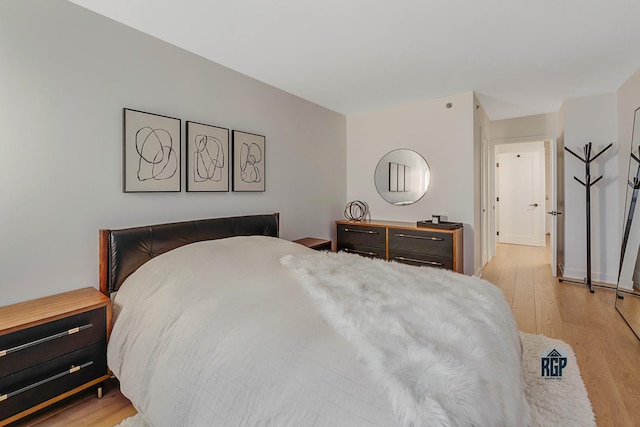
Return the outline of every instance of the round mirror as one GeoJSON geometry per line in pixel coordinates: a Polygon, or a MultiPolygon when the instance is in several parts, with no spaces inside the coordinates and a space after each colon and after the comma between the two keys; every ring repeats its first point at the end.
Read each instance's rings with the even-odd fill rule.
{"type": "Polygon", "coordinates": [[[376,168],[374,178],[377,190],[384,200],[395,205],[406,205],[415,203],[424,195],[429,185],[430,179],[430,169],[426,161],[421,155],[414,151],[407,149],[398,149],[390,152],[381,158],[376,168]]]}

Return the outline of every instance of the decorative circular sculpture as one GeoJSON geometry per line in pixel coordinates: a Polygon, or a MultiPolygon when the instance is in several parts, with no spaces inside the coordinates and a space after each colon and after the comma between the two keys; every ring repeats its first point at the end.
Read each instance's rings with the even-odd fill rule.
{"type": "Polygon", "coordinates": [[[364,202],[357,200],[348,203],[345,208],[344,213],[345,218],[351,221],[362,221],[366,216],[368,212],[368,206],[364,202]]]}
{"type": "Polygon", "coordinates": [[[407,149],[398,149],[390,152],[381,158],[375,170],[374,179],[376,188],[381,197],[388,202],[397,205],[407,205],[415,203],[423,197],[426,192],[430,182],[430,168],[426,161],[421,155],[414,151],[407,149]]]}

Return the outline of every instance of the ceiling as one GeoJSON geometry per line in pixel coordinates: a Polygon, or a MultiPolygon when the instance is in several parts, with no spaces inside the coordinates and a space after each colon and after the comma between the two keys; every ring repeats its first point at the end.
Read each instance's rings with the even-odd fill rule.
{"type": "Polygon", "coordinates": [[[328,0],[213,0],[70,0],[75,3],[237,71],[343,114],[351,114],[474,90],[491,120],[495,120],[558,111],[563,99],[615,91],[640,67],[640,1],[636,0],[328,0]]]}

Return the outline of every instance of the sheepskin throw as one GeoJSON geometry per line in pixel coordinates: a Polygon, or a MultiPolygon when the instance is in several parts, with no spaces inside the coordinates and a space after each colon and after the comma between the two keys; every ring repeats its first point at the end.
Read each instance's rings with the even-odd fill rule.
{"type": "Polygon", "coordinates": [[[318,252],[312,254],[284,256],[281,261],[297,278],[316,303],[326,321],[355,346],[361,359],[385,391],[391,404],[405,426],[526,426],[531,424],[531,416],[525,393],[525,385],[521,369],[521,345],[516,323],[500,290],[486,281],[439,269],[410,266],[343,253],[318,252]]]}

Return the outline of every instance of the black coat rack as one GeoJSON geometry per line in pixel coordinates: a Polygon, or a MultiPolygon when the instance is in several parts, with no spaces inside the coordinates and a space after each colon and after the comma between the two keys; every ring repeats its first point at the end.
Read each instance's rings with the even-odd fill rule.
{"type": "MultiPolygon", "coordinates": [[[[621,272],[623,262],[629,235],[637,201],[638,193],[640,189],[640,159],[632,152],[630,155],[633,160],[635,160],[638,165],[636,175],[633,179],[633,181],[629,180],[628,184],[633,190],[626,221],[622,241],[620,258],[619,269],[619,277],[621,272]]],[[[640,146],[639,148],[639,155],[640,153],[640,146]]]]}
{"type": "Polygon", "coordinates": [[[591,181],[590,164],[612,146],[614,144],[611,143],[596,155],[591,158],[591,153],[592,143],[590,142],[583,147],[584,154],[584,158],[580,156],[565,146],[565,150],[566,150],[580,160],[585,164],[585,182],[574,176],[574,179],[584,186],[586,191],[586,249],[587,271],[587,277],[581,282],[563,278],[558,280],[561,282],[565,282],[582,284],[586,284],[589,288],[590,292],[593,293],[593,284],[591,278],[591,219],[590,210],[591,198],[590,191],[592,186],[602,179],[601,175],[593,181],[591,181]]]}

